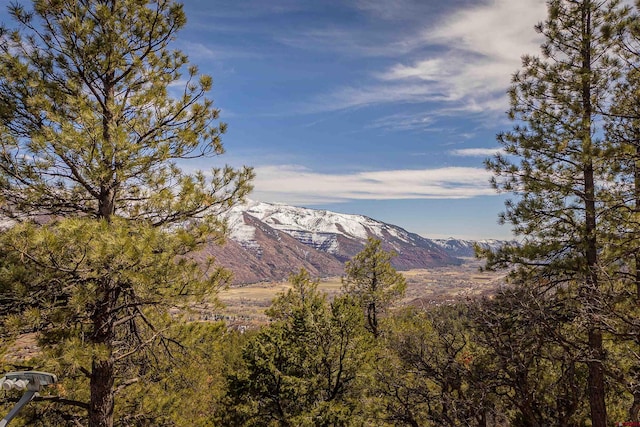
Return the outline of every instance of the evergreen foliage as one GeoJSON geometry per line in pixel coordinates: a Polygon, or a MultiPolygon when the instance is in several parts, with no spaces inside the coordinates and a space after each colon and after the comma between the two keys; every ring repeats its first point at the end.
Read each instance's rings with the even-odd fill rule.
{"type": "Polygon", "coordinates": [[[365,311],[368,329],[376,339],[381,333],[379,322],[380,317],[392,303],[403,296],[406,288],[406,282],[403,276],[392,267],[390,260],[396,254],[382,250],[381,240],[369,238],[365,247],[352,259],[345,264],[345,275],[342,280],[344,292],[354,297],[360,304],[365,311]]]}
{"type": "MultiPolygon", "coordinates": [[[[214,303],[216,290],[230,281],[228,272],[188,256],[205,242],[221,242],[226,226],[218,214],[242,200],[250,188],[251,170],[226,167],[190,174],[181,170],[187,159],[214,157],[223,153],[220,137],[226,130],[207,95],[212,81],[189,65],[185,55],[168,47],[185,20],[181,5],[170,0],[34,0],[32,12],[16,2],[9,10],[19,28],[0,32],[0,213],[12,222],[0,236],[0,335],[4,345],[25,332],[37,333],[41,352],[28,367],[55,372],[62,381],[21,414],[15,425],[164,426],[515,426],[603,426],[625,419],[640,422],[640,217],[640,15],[615,0],[548,0],[548,18],[536,28],[545,38],[541,56],[526,56],[510,91],[513,129],[498,136],[505,153],[487,162],[497,190],[514,194],[501,220],[510,223],[521,242],[486,255],[488,268],[510,267],[509,284],[490,298],[434,307],[390,309],[404,294],[407,282],[391,265],[392,254],[373,238],[345,267],[341,295],[326,296],[305,270],[290,277],[291,289],[278,295],[267,312],[270,321],[255,331],[236,333],[220,323],[186,321],[193,303],[214,303]],[[182,77],[188,81],[180,94],[171,89],[182,77]]],[[[4,399],[9,406],[17,397],[9,392],[4,399]]]]}
{"type": "Polygon", "coordinates": [[[179,310],[194,301],[210,300],[229,275],[183,257],[206,241],[221,241],[225,228],[218,214],[241,201],[250,189],[251,169],[214,168],[209,172],[184,173],[181,169],[185,160],[218,156],[224,152],[220,137],[227,126],[217,122],[218,111],[206,96],[212,85],[211,77],[200,74],[183,53],[168,48],[185,21],[181,5],[169,0],[34,0],[32,11],[15,2],[8,9],[18,28],[1,30],[0,56],[0,210],[4,217],[14,219],[14,227],[0,237],[2,259],[2,325],[4,332],[39,331],[42,344],[61,379],[74,386],[65,388],[79,408],[87,408],[89,426],[113,426],[116,394],[131,384],[147,384],[161,351],[169,352],[176,339],[173,322],[180,319],[179,310]],[[183,78],[187,81],[181,93],[170,87],[183,78]],[[89,384],[73,379],[82,374],[89,384]],[[27,315],[19,318],[25,307],[27,315]]]}
{"type": "Polygon", "coordinates": [[[606,320],[603,324],[604,329],[615,337],[616,350],[611,365],[611,376],[617,386],[621,387],[633,397],[628,409],[628,419],[640,422],[640,389],[638,385],[638,376],[640,341],[640,324],[637,319],[640,315],[640,248],[638,242],[640,202],[640,106],[637,96],[640,90],[640,76],[638,72],[640,61],[640,28],[637,8],[617,28],[617,54],[621,67],[621,77],[614,82],[611,105],[606,113],[606,135],[610,146],[605,160],[616,180],[616,185],[608,189],[606,202],[607,214],[604,218],[606,222],[607,244],[602,250],[610,280],[603,310],[606,314],[606,320]]]}
{"type": "Polygon", "coordinates": [[[467,317],[465,306],[460,305],[436,307],[422,312],[412,309],[397,313],[391,319],[391,329],[386,338],[377,366],[373,394],[383,396],[381,404],[386,410],[385,419],[393,425],[426,426],[476,426],[497,425],[504,419],[491,388],[495,372],[489,370],[490,365],[484,356],[482,349],[472,343],[469,328],[464,324],[467,317]]]}
{"type": "Polygon", "coordinates": [[[589,421],[588,392],[585,386],[588,374],[586,366],[581,360],[577,345],[573,343],[573,336],[579,328],[573,321],[580,317],[571,293],[563,292],[553,295],[546,294],[538,285],[529,284],[503,290],[492,300],[487,299],[472,305],[469,315],[476,342],[485,352],[486,370],[492,373],[490,384],[493,391],[504,398],[503,407],[515,409],[512,423],[516,426],[543,426],[547,425],[568,426],[584,425],[589,421]]]}
{"type": "Polygon", "coordinates": [[[292,288],[275,299],[267,312],[271,322],[249,341],[243,352],[245,368],[231,378],[229,394],[229,412],[226,417],[225,425],[270,426],[340,426],[361,425],[362,419],[359,410],[359,392],[363,384],[359,380],[367,364],[369,340],[364,333],[362,313],[350,296],[336,297],[330,304],[325,295],[317,291],[317,283],[311,279],[305,270],[290,277],[292,288]]]}
{"type": "Polygon", "coordinates": [[[514,193],[518,197],[508,202],[503,220],[512,224],[515,234],[523,237],[522,245],[509,247],[489,257],[489,266],[517,266],[518,282],[536,283],[543,287],[574,291],[572,297],[579,305],[577,325],[570,343],[581,356],[581,361],[588,366],[588,392],[593,426],[604,427],[607,423],[604,337],[597,313],[603,310],[604,269],[603,249],[607,243],[606,225],[608,190],[615,182],[615,174],[604,160],[609,144],[602,138],[604,133],[602,112],[608,110],[612,85],[619,77],[618,62],[614,57],[616,42],[613,32],[624,20],[628,11],[620,6],[618,1],[579,1],[553,0],[548,2],[548,19],[537,28],[545,38],[541,57],[524,56],[522,69],[515,74],[511,91],[510,118],[517,122],[513,129],[498,136],[506,153],[486,163],[496,176],[494,183],[497,189],[514,193]]]}

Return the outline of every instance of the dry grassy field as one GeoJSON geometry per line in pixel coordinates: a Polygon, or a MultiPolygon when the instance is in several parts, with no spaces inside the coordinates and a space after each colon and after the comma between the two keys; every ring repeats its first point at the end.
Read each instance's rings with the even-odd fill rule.
{"type": "MultiPolygon", "coordinates": [[[[412,305],[420,307],[426,307],[458,300],[492,294],[503,283],[504,273],[479,272],[481,261],[469,258],[463,265],[442,267],[425,270],[413,270],[402,272],[407,281],[407,293],[399,305],[404,306],[412,305]]],[[[256,328],[268,321],[264,312],[278,294],[292,287],[286,281],[276,283],[262,283],[230,288],[221,292],[218,297],[225,306],[221,308],[208,305],[194,307],[194,311],[188,316],[194,321],[225,320],[230,327],[239,328],[256,328]]],[[[39,352],[36,342],[35,334],[24,334],[8,351],[4,361],[16,362],[35,355],[39,352]]],[[[327,293],[330,298],[341,291],[341,281],[339,277],[320,280],[319,289],[327,293]]]]}
{"type": "MultiPolygon", "coordinates": [[[[412,270],[401,272],[407,280],[407,293],[399,305],[409,305],[426,306],[445,303],[452,301],[491,294],[503,283],[504,273],[486,272],[480,272],[481,261],[469,259],[459,266],[449,266],[430,269],[412,270]]],[[[286,282],[262,283],[230,288],[220,293],[219,298],[226,307],[210,311],[204,314],[206,321],[212,318],[224,318],[229,324],[256,325],[266,322],[265,310],[276,296],[290,288],[290,284],[286,282]]],[[[320,280],[319,289],[327,293],[330,297],[340,292],[341,282],[339,277],[320,280]]]]}

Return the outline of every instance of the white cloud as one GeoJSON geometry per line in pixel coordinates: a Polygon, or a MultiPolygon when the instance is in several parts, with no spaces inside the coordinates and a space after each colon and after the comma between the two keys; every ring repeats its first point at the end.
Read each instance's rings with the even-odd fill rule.
{"type": "Polygon", "coordinates": [[[546,8],[546,0],[493,0],[487,3],[471,8],[462,9],[443,20],[442,24],[434,29],[427,29],[423,34],[424,38],[429,41],[448,46],[459,51],[482,55],[487,58],[519,64],[519,59],[523,53],[538,53],[541,38],[532,27],[545,18],[546,8]]]}
{"type": "Polygon", "coordinates": [[[463,9],[444,20],[442,24],[432,30],[425,30],[422,36],[430,44],[434,44],[447,48],[444,52],[432,58],[422,59],[409,65],[397,64],[386,73],[386,78],[393,81],[418,79],[468,106],[474,112],[477,108],[504,111],[507,106],[507,98],[505,92],[509,84],[511,75],[519,68],[522,55],[538,53],[542,37],[534,31],[533,26],[544,18],[546,9],[544,0],[494,0],[489,3],[472,8],[463,9]]]}
{"type": "Polygon", "coordinates": [[[310,50],[338,52],[350,57],[357,56],[367,57],[388,56],[398,56],[407,53],[423,45],[420,40],[396,35],[391,36],[388,32],[383,31],[377,32],[369,28],[342,28],[335,26],[321,28],[313,28],[303,31],[299,31],[293,34],[283,34],[274,36],[277,41],[285,45],[301,49],[310,50]]]}
{"type": "Polygon", "coordinates": [[[450,96],[440,91],[434,86],[417,83],[403,84],[405,83],[391,83],[383,85],[375,85],[367,87],[345,87],[336,92],[325,97],[321,101],[321,109],[330,109],[332,110],[367,106],[385,103],[416,103],[450,101],[455,101],[450,96]]]}
{"type": "Polygon", "coordinates": [[[233,58],[257,58],[261,56],[261,54],[240,49],[219,47],[210,42],[206,43],[196,42],[185,40],[176,41],[176,46],[187,54],[190,60],[196,62],[206,60],[216,60],[218,61],[233,58]]]}
{"type": "Polygon", "coordinates": [[[374,128],[380,128],[394,130],[432,130],[432,125],[435,121],[434,117],[424,113],[411,114],[403,113],[398,113],[375,120],[371,127],[374,128]]]}
{"type": "Polygon", "coordinates": [[[394,20],[398,20],[405,21],[410,18],[415,18],[428,12],[429,6],[429,2],[409,0],[355,0],[356,7],[369,13],[379,19],[394,20]]]}
{"type": "Polygon", "coordinates": [[[459,149],[451,150],[449,153],[456,156],[482,157],[486,157],[493,156],[504,151],[501,148],[497,147],[495,148],[475,148],[459,149]]]}
{"type": "Polygon", "coordinates": [[[444,199],[459,199],[496,194],[489,184],[490,173],[482,168],[459,167],[447,167],[434,169],[412,170],[396,170],[334,174],[319,173],[297,165],[256,166],[255,188],[252,197],[260,200],[293,204],[316,204],[354,200],[444,199]]]}
{"type": "Polygon", "coordinates": [[[444,102],[449,113],[470,112],[503,112],[509,107],[506,92],[512,75],[521,65],[522,54],[537,54],[542,38],[532,27],[545,18],[546,4],[544,0],[493,0],[479,5],[461,9],[404,40],[406,58],[373,75],[374,79],[370,84],[340,89],[321,101],[324,109],[336,109],[386,103],[444,102]]]}

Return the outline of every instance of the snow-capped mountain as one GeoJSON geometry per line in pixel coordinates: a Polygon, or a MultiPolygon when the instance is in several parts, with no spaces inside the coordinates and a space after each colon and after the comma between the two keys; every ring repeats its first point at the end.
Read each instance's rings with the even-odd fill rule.
{"type": "Polygon", "coordinates": [[[475,241],[469,240],[464,240],[452,238],[446,239],[433,239],[433,242],[440,246],[442,248],[449,254],[456,257],[475,257],[475,246],[478,246],[482,249],[496,250],[505,244],[505,241],[492,239],[475,241]]]}
{"type": "MultiPolygon", "coordinates": [[[[234,272],[235,283],[245,283],[286,279],[292,273],[304,267],[312,276],[321,277],[342,275],[345,261],[350,259],[362,249],[369,237],[380,239],[385,250],[392,250],[398,255],[392,261],[395,268],[402,270],[460,263],[459,256],[467,256],[449,239],[446,244],[428,239],[395,226],[361,215],[343,214],[329,211],[258,202],[250,202],[245,205],[236,207],[229,211],[227,219],[230,233],[227,243],[222,247],[211,245],[204,254],[215,256],[219,264],[229,268],[234,272]]],[[[470,248],[474,243],[468,242],[470,248]]]]}
{"type": "Polygon", "coordinates": [[[234,209],[229,216],[230,224],[231,238],[248,248],[252,247],[257,243],[253,239],[255,228],[246,224],[241,214],[250,215],[276,230],[281,231],[293,237],[297,240],[316,249],[339,256],[343,252],[339,242],[341,238],[365,242],[367,238],[372,237],[380,239],[399,254],[407,245],[438,250],[439,246],[430,240],[396,226],[377,221],[363,215],[344,214],[323,210],[310,209],[278,204],[272,204],[260,202],[251,202],[246,205],[234,209]]]}

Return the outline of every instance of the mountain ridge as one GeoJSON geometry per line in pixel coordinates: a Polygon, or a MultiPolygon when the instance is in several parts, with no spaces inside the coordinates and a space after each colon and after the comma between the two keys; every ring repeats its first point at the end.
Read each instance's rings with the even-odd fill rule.
{"type": "Polygon", "coordinates": [[[495,240],[478,242],[456,239],[429,239],[395,225],[385,223],[363,215],[338,213],[330,211],[253,201],[249,201],[244,205],[230,209],[226,218],[229,228],[229,239],[223,246],[209,245],[203,249],[201,256],[214,256],[218,264],[233,271],[235,285],[250,283],[286,280],[290,274],[305,268],[314,277],[338,276],[343,274],[344,263],[362,250],[369,237],[381,240],[383,249],[397,253],[391,264],[398,270],[426,268],[448,265],[459,265],[462,257],[473,256],[473,246],[477,243],[484,247],[494,248],[505,242],[495,240]]]}

